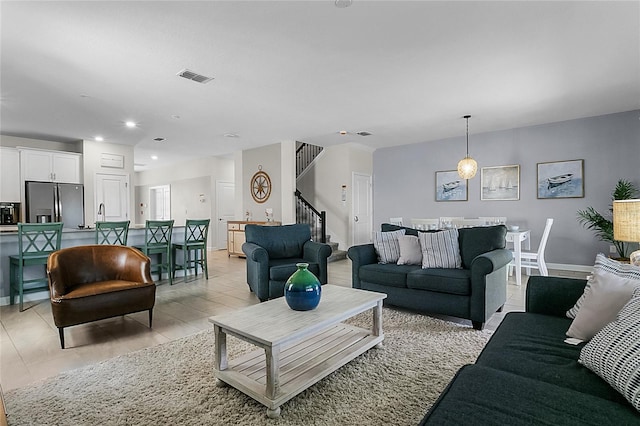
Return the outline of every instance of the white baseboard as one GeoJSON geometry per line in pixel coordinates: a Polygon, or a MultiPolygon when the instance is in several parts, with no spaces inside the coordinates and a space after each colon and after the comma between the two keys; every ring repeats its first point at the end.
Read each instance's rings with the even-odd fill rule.
{"type": "Polygon", "coordinates": [[[547,263],[547,268],[550,269],[570,271],[580,272],[584,272],[588,273],[592,272],[593,265],[581,265],[565,264],[551,263],[547,263]]]}
{"type": "MultiPolygon", "coordinates": [[[[44,300],[49,299],[49,291],[39,291],[41,292],[29,293],[23,295],[23,302],[27,302],[44,300]]],[[[0,297],[0,306],[5,306],[10,304],[10,296],[0,297]]],[[[19,303],[18,296],[15,299],[15,304],[18,305],[19,303]]]]}

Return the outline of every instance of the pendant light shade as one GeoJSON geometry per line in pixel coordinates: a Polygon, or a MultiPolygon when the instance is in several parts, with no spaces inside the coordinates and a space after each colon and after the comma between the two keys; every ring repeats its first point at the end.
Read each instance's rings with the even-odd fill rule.
{"type": "Polygon", "coordinates": [[[477,163],[474,159],[469,156],[469,128],[468,123],[470,115],[463,116],[466,120],[467,129],[466,130],[466,143],[467,149],[465,158],[459,161],[457,168],[458,173],[461,178],[466,179],[470,179],[474,177],[477,171],[477,163]]]}

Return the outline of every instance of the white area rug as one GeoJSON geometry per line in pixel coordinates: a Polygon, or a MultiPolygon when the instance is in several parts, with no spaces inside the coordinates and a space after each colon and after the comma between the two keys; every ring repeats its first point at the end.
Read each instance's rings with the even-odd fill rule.
{"type": "MultiPolygon", "coordinates": [[[[231,387],[216,388],[213,369],[214,339],[213,331],[207,331],[152,348],[145,349],[47,379],[40,383],[7,392],[6,397],[9,425],[297,425],[416,425],[462,365],[473,362],[491,335],[465,326],[428,317],[384,308],[383,314],[384,348],[370,350],[283,405],[280,420],[267,419],[265,407],[231,387]]],[[[229,358],[254,347],[232,337],[228,337],[229,358]]],[[[351,321],[363,326],[370,323],[371,313],[367,312],[351,321]]]]}

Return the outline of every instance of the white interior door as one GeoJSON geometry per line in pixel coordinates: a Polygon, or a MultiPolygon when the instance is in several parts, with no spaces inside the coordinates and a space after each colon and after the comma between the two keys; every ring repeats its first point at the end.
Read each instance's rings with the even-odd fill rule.
{"type": "Polygon", "coordinates": [[[372,240],[372,184],[371,176],[358,173],[352,173],[352,225],[353,245],[370,243],[372,240]]]}
{"type": "Polygon", "coordinates": [[[216,205],[217,227],[217,249],[225,249],[227,246],[227,220],[234,220],[235,192],[235,184],[231,182],[216,181],[216,205]]]}
{"type": "Polygon", "coordinates": [[[170,189],[170,185],[161,185],[161,186],[150,187],[150,216],[151,220],[169,220],[171,217],[171,205],[170,201],[171,197],[170,189]]]}
{"type": "MultiPolygon", "coordinates": [[[[100,204],[104,203],[104,220],[108,221],[118,221],[129,220],[128,214],[129,210],[129,174],[102,174],[98,173],[95,177],[95,212],[98,212],[100,204]]],[[[101,214],[99,219],[97,216],[95,220],[103,220],[103,216],[101,214]]]]}

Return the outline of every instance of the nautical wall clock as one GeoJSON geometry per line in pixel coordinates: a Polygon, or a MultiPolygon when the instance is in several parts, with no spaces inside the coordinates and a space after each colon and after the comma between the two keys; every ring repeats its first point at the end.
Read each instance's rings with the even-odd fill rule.
{"type": "Polygon", "coordinates": [[[267,201],[270,195],[271,191],[271,181],[267,173],[263,171],[261,166],[259,166],[259,171],[254,174],[251,180],[251,194],[255,202],[259,203],[263,203],[267,201]]]}

